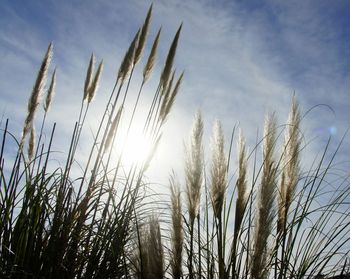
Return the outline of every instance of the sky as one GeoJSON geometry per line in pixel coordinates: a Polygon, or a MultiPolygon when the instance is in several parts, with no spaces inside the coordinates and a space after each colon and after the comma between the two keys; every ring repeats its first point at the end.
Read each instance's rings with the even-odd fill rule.
{"type": "MultiPolygon", "coordinates": [[[[340,140],[350,126],[350,27],[350,2],[346,0],[291,1],[215,0],[154,0],[150,37],[151,39],[162,26],[162,34],[156,71],[160,71],[170,43],[179,25],[184,23],[176,55],[176,69],[180,72],[185,69],[185,77],[173,110],[165,126],[163,140],[148,175],[150,180],[156,183],[165,184],[172,169],[179,173],[183,172],[184,144],[188,139],[193,117],[197,110],[201,110],[205,125],[204,142],[208,146],[213,123],[217,118],[223,122],[227,145],[233,127],[241,127],[250,146],[254,146],[257,132],[261,136],[265,113],[276,112],[279,125],[286,123],[292,96],[296,96],[305,115],[302,122],[307,147],[304,154],[306,165],[323,149],[329,136],[333,137],[331,151],[335,149],[340,140]]],[[[57,67],[57,88],[53,107],[48,117],[48,123],[58,122],[57,150],[61,148],[67,140],[73,128],[72,119],[77,119],[89,57],[93,51],[98,61],[103,59],[105,64],[100,86],[88,122],[89,129],[95,127],[102,109],[113,86],[121,60],[138,27],[142,24],[151,2],[147,0],[112,0],[32,1],[4,0],[0,2],[0,110],[2,126],[6,118],[10,118],[10,127],[15,134],[19,134],[25,117],[25,109],[40,63],[50,41],[54,43],[54,55],[52,67],[57,67]]],[[[338,157],[338,161],[346,161],[350,152],[350,138],[346,136],[338,157]]],[[[83,136],[91,138],[91,132],[88,128],[83,136]]],[[[156,72],[151,84],[156,83],[156,72]]],[[[207,151],[206,162],[210,157],[207,151]]]]}

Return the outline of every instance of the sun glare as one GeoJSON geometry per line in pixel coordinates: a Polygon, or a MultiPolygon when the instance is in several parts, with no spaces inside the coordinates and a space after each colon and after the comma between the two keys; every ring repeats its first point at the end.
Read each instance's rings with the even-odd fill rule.
{"type": "Polygon", "coordinates": [[[152,145],[150,141],[143,135],[141,131],[130,131],[128,135],[124,137],[123,150],[118,152],[122,155],[122,162],[124,166],[130,166],[134,164],[141,165],[146,161],[149,155],[152,150],[152,145]]]}

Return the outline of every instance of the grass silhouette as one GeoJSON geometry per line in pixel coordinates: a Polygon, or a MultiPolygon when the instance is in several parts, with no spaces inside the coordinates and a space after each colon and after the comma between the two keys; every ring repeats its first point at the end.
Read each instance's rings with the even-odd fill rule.
{"type": "Polygon", "coordinates": [[[81,103],[63,166],[52,170],[50,163],[55,155],[52,149],[56,126],[47,127],[46,120],[55,93],[56,69],[52,75],[45,100],[41,101],[53,54],[53,43],[48,47],[28,102],[28,109],[20,139],[10,132],[8,119],[2,129],[0,162],[0,278],[252,278],[349,278],[349,239],[350,235],[349,204],[350,187],[348,177],[339,175],[336,181],[327,178],[335,173],[333,162],[340,146],[333,154],[329,154],[327,143],[321,157],[306,171],[301,169],[303,145],[300,125],[302,118],[297,99],[293,98],[287,125],[277,126],[275,114],[268,115],[265,122],[264,136],[249,152],[242,131],[239,135],[237,147],[237,170],[231,170],[229,164],[233,147],[234,132],[227,150],[222,126],[218,120],[214,126],[211,147],[210,164],[205,163],[202,139],[204,126],[200,112],[196,113],[184,164],[186,185],[181,186],[174,173],[170,179],[170,209],[163,219],[159,218],[151,204],[144,198],[147,194],[144,176],[162,136],[162,129],[179,91],[183,73],[176,77],[174,67],[177,46],[182,26],[177,31],[171,45],[140,132],[151,144],[148,155],[126,167],[123,162],[124,148],[115,160],[113,148],[129,138],[142,98],[142,94],[154,68],[161,31],[155,36],[143,69],[138,69],[148,36],[152,11],[151,6],[142,25],[136,33],[122,61],[112,90],[79,177],[73,177],[87,114],[95,96],[103,70],[103,61],[95,68],[95,57],[92,53],[88,66],[81,103]],[[131,109],[131,115],[125,114],[126,100],[131,93],[130,86],[137,74],[142,74],[142,81],[131,109]],[[44,114],[38,134],[35,129],[36,113],[42,101],[44,114]],[[122,124],[128,128],[125,134],[121,132],[122,124]],[[46,141],[43,136],[48,132],[50,136],[46,141]],[[9,151],[15,146],[15,156],[9,151]]]}

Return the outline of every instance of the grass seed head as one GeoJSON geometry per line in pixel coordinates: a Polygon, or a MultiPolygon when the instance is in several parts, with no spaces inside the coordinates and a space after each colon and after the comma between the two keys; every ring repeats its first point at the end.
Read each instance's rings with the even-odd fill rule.
{"type": "Polygon", "coordinates": [[[134,59],[136,50],[139,42],[140,34],[140,29],[139,29],[136,34],[128,49],[120,66],[117,77],[117,81],[120,81],[122,85],[123,84],[129,75],[129,74],[131,70],[134,65],[134,59]]]}
{"type": "Polygon", "coordinates": [[[45,87],[48,69],[52,58],[53,50],[53,45],[54,44],[50,43],[41,65],[30,97],[28,103],[28,112],[25,120],[23,129],[22,133],[21,146],[23,146],[24,140],[26,136],[29,132],[32,126],[33,121],[35,117],[35,113],[38,105],[40,102],[40,96],[41,98],[43,88],[45,87]]]}
{"type": "Polygon", "coordinates": [[[201,113],[198,111],[195,117],[190,139],[190,147],[186,149],[185,173],[186,181],[186,186],[187,204],[190,220],[191,225],[199,213],[200,199],[201,189],[203,181],[204,162],[204,158],[202,142],[203,132],[203,123],[201,113]]]}
{"type": "Polygon", "coordinates": [[[223,206],[227,184],[227,159],[225,155],[224,146],[224,137],[221,123],[217,120],[214,125],[213,131],[212,144],[212,153],[211,176],[211,191],[214,214],[217,219],[220,216],[223,206]]]}
{"type": "Polygon", "coordinates": [[[183,235],[182,212],[180,189],[179,184],[173,174],[170,179],[171,193],[171,206],[172,228],[172,233],[171,244],[172,248],[171,259],[171,264],[172,274],[174,279],[180,279],[182,275],[182,257],[184,237],[183,235]]]}
{"type": "Polygon", "coordinates": [[[56,78],[56,69],[55,69],[52,75],[52,76],[49,88],[47,92],[46,99],[44,105],[44,111],[47,113],[49,111],[52,101],[53,98],[55,94],[56,78]]]}
{"type": "Polygon", "coordinates": [[[36,143],[35,136],[35,128],[33,124],[30,131],[30,134],[28,148],[28,158],[30,162],[33,159],[35,151],[35,141],[36,143]]]}
{"type": "Polygon", "coordinates": [[[134,60],[134,64],[136,65],[140,59],[143,51],[148,33],[152,11],[153,4],[152,3],[148,11],[146,18],[142,27],[141,30],[139,38],[139,42],[135,52],[134,60]]]}
{"type": "Polygon", "coordinates": [[[103,60],[102,60],[99,65],[94,77],[88,90],[88,103],[90,103],[93,99],[96,94],[97,90],[98,90],[99,82],[103,69],[103,60]]]}
{"type": "Polygon", "coordinates": [[[153,44],[151,50],[150,54],[144,68],[143,73],[143,77],[145,83],[149,78],[153,69],[155,63],[157,51],[158,46],[160,37],[161,29],[160,27],[153,44]]]}
{"type": "Polygon", "coordinates": [[[92,53],[90,58],[89,65],[87,71],[86,77],[84,85],[84,95],[83,100],[85,100],[88,98],[89,92],[89,88],[91,87],[91,83],[93,78],[92,76],[94,71],[95,59],[95,57],[93,53],[92,53]]]}
{"type": "Polygon", "coordinates": [[[301,145],[300,138],[300,124],[301,118],[300,113],[299,106],[295,97],[292,99],[292,104],[288,119],[287,128],[285,135],[285,139],[283,151],[283,166],[280,184],[278,199],[278,232],[281,233],[284,226],[285,226],[287,214],[295,193],[296,188],[299,177],[299,168],[300,146],[301,145]]]}
{"type": "Polygon", "coordinates": [[[160,83],[162,88],[166,88],[171,75],[173,64],[175,58],[177,46],[180,34],[182,28],[182,24],[181,24],[176,33],[172,43],[169,50],[166,60],[165,65],[162,72],[161,79],[160,83]]]}

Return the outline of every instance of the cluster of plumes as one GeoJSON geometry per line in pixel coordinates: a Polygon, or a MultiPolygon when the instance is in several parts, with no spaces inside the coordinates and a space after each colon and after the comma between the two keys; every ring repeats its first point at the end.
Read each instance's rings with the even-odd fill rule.
{"type": "MultiPolygon", "coordinates": [[[[117,77],[117,82],[120,82],[122,84],[126,81],[129,76],[130,72],[140,59],[144,48],[149,28],[152,11],[152,5],[150,7],[143,25],[137,32],[125,55],[118,72],[117,77]]],[[[145,72],[147,73],[143,75],[148,78],[152,70],[154,64],[159,38],[160,33],[159,31],[152,48],[151,54],[145,67],[144,73],[145,72]]]]}
{"type": "Polygon", "coordinates": [[[267,278],[269,272],[267,267],[268,263],[267,259],[268,255],[268,238],[272,233],[272,229],[275,213],[275,208],[276,194],[278,203],[277,206],[277,233],[276,244],[278,249],[280,236],[285,233],[288,215],[289,210],[295,195],[296,189],[300,174],[299,165],[300,146],[301,142],[300,135],[300,126],[301,118],[298,104],[294,96],[292,102],[291,111],[290,111],[286,130],[283,151],[281,157],[282,166],[280,184],[278,188],[277,183],[277,178],[278,164],[274,157],[276,141],[276,120],[274,115],[269,115],[266,120],[264,135],[263,156],[263,166],[261,179],[261,183],[258,194],[257,209],[257,215],[254,233],[254,252],[252,257],[251,274],[252,278],[267,278]]]}
{"type": "Polygon", "coordinates": [[[192,225],[199,212],[201,189],[203,181],[204,162],[204,158],[202,142],[203,132],[203,124],[202,117],[199,111],[195,116],[194,122],[190,139],[190,147],[186,149],[185,172],[186,182],[186,186],[187,204],[189,215],[190,224],[192,225]]]}
{"type": "MultiPolygon", "coordinates": [[[[27,115],[24,122],[20,144],[20,150],[22,150],[27,135],[30,134],[29,142],[28,147],[28,156],[29,160],[32,160],[35,153],[35,131],[34,122],[37,108],[40,103],[46,83],[50,64],[52,59],[53,53],[53,45],[54,44],[50,43],[47,50],[37,75],[35,83],[33,87],[32,92],[28,101],[27,110],[27,115]]],[[[47,93],[45,101],[43,105],[45,113],[47,113],[50,107],[54,94],[55,90],[56,78],[56,68],[52,75],[50,84],[47,93]]]]}
{"type": "Polygon", "coordinates": [[[164,261],[164,257],[162,244],[161,237],[161,232],[158,217],[152,216],[147,224],[144,224],[141,228],[137,228],[138,232],[137,249],[134,250],[134,254],[131,260],[135,278],[150,279],[163,279],[165,270],[164,261]]]}
{"type": "MultiPolygon", "coordinates": [[[[91,278],[92,274],[98,277],[110,276],[119,277],[120,271],[130,273],[128,269],[132,263],[129,241],[133,222],[137,223],[134,215],[142,198],[140,192],[143,185],[143,175],[160,140],[162,125],[170,112],[184,76],[183,72],[177,77],[173,68],[175,56],[182,25],[178,29],[172,42],[161,74],[155,100],[150,109],[151,116],[147,118],[143,134],[151,139],[152,149],[139,171],[138,167],[133,166],[127,175],[124,167],[119,169],[119,161],[116,168],[111,169],[111,152],[103,152],[110,151],[116,137],[119,125],[123,117],[124,107],[135,65],[140,61],[145,45],[151,18],[152,10],[151,6],[142,27],[138,30],[121,63],[112,91],[97,132],[94,136],[92,147],[81,179],[75,180],[71,179],[75,156],[89,107],[97,92],[103,69],[103,59],[97,66],[95,56],[92,52],[88,65],[81,102],[79,117],[75,124],[64,169],[55,177],[45,171],[48,163],[55,128],[54,124],[46,153],[46,140],[40,145],[41,137],[46,130],[45,123],[46,115],[49,111],[54,96],[56,83],[56,69],[53,71],[46,98],[43,103],[44,115],[38,141],[36,141],[34,124],[36,112],[45,86],[54,47],[50,44],[43,61],[28,104],[28,114],[24,123],[21,144],[18,155],[20,159],[24,140],[29,135],[28,158],[36,158],[30,162],[29,171],[30,186],[37,188],[40,199],[35,198],[35,207],[28,202],[28,208],[23,207],[15,228],[15,235],[23,246],[24,255],[32,254],[33,243],[40,243],[35,250],[35,254],[51,258],[40,262],[35,268],[43,277],[49,277],[53,274],[60,274],[64,277],[70,276],[91,278]],[[36,233],[31,233],[36,226],[32,226],[20,233],[16,233],[17,228],[25,227],[27,216],[31,216],[32,212],[39,212],[38,208],[44,210],[34,222],[38,222],[39,237],[35,237],[36,233]],[[120,185],[125,186],[120,196],[115,188],[120,185]],[[43,175],[38,185],[36,175],[43,175]],[[125,175],[126,180],[120,179],[120,171],[125,175]],[[124,95],[122,105],[119,98],[120,93],[124,95]],[[21,235],[29,236],[23,243],[21,235]],[[41,233],[47,241],[42,243],[41,233]],[[47,160],[42,160],[44,153],[47,160]],[[46,181],[46,175],[50,175],[46,181]],[[51,183],[53,176],[55,181],[51,183]]],[[[138,228],[137,249],[135,264],[135,276],[142,278],[164,278],[165,268],[159,221],[154,215],[147,223],[138,228]]],[[[171,266],[175,278],[182,278],[183,220],[179,187],[174,184],[172,190],[172,218],[173,222],[172,247],[173,255],[171,266]]],[[[156,34],[148,59],[142,71],[143,78],[140,93],[144,84],[150,77],[155,64],[161,29],[156,34]]],[[[18,271],[35,276],[30,266],[27,270],[20,263],[24,260],[9,246],[5,247],[18,264],[9,267],[10,273],[18,271]]],[[[32,191],[26,190],[24,195],[30,195],[32,191]]],[[[131,115],[129,129],[132,123],[134,114],[131,115]]],[[[25,257],[25,266],[31,258],[25,257]]],[[[18,196],[27,203],[26,197],[18,196]]],[[[21,247],[14,242],[14,248],[21,247]]],[[[133,113],[138,105],[137,99],[133,113]]]]}
{"type": "Polygon", "coordinates": [[[175,71],[173,71],[172,77],[165,90],[162,91],[162,96],[163,100],[161,105],[160,114],[160,118],[163,122],[166,119],[169,113],[177,95],[179,91],[182,81],[184,74],[184,72],[182,72],[177,81],[174,87],[173,86],[172,87],[175,74],[175,71]]]}
{"type": "Polygon", "coordinates": [[[160,93],[161,101],[160,111],[159,113],[160,121],[165,121],[170,111],[176,97],[179,91],[180,86],[184,75],[184,72],[181,73],[176,82],[174,86],[173,85],[175,77],[175,70],[173,70],[173,66],[177,47],[182,27],[182,23],[176,33],[169,50],[163,70],[161,75],[160,82],[159,86],[161,94],[160,93]]]}
{"type": "MultiPolygon", "coordinates": [[[[268,114],[265,120],[264,134],[262,143],[262,164],[259,173],[260,180],[257,189],[257,194],[255,199],[255,180],[252,189],[248,187],[248,157],[246,144],[243,134],[239,132],[237,148],[238,152],[237,156],[238,160],[237,177],[234,194],[236,196],[235,207],[234,233],[229,258],[225,256],[226,249],[227,217],[230,213],[226,211],[226,195],[228,184],[228,157],[225,153],[224,135],[221,123],[217,120],[214,124],[211,142],[212,152],[210,170],[210,198],[213,216],[213,239],[217,239],[217,252],[215,268],[218,268],[218,278],[224,278],[230,274],[232,268],[232,278],[239,276],[241,260],[239,253],[247,249],[245,273],[254,278],[268,278],[272,256],[270,248],[273,232],[273,224],[277,220],[277,236],[286,225],[289,210],[294,198],[299,177],[300,127],[300,116],[299,107],[295,99],[293,100],[287,126],[283,151],[279,160],[276,159],[277,125],[275,114],[268,114]],[[248,218],[252,225],[245,233],[243,226],[247,209],[254,204],[255,210],[251,208],[248,214],[255,214],[255,218],[248,218]],[[247,248],[242,248],[241,235],[251,238],[247,248]],[[278,182],[279,169],[281,174],[281,178],[278,182]]],[[[194,233],[195,219],[200,217],[199,212],[201,200],[201,188],[204,181],[204,158],[202,142],[203,132],[203,121],[199,111],[195,116],[190,138],[189,144],[186,148],[185,166],[187,219],[186,224],[188,232],[187,263],[188,278],[193,278],[196,273],[193,262],[200,259],[200,250],[197,255],[191,241],[196,240],[194,233]]],[[[170,181],[171,189],[172,244],[170,265],[174,278],[179,278],[184,272],[181,267],[182,259],[182,247],[184,243],[183,228],[181,217],[186,218],[182,213],[179,187],[172,176],[170,181]]],[[[209,259],[208,273],[213,259],[209,259]]],[[[201,241],[199,235],[196,246],[201,241]]]]}
{"type": "MultiPolygon", "coordinates": [[[[30,133],[28,148],[28,156],[29,160],[32,160],[35,153],[35,131],[34,122],[37,108],[41,100],[46,83],[49,69],[53,54],[53,44],[50,43],[47,50],[38,73],[33,89],[28,102],[28,112],[24,123],[20,145],[20,149],[22,149],[27,135],[30,133]]],[[[93,99],[98,89],[99,83],[103,68],[103,61],[101,61],[94,75],[95,59],[94,53],[92,54],[90,60],[85,81],[83,101],[90,103],[93,99]]],[[[56,67],[52,74],[51,80],[46,93],[46,97],[43,103],[43,107],[45,115],[44,120],[45,122],[46,114],[49,112],[55,92],[56,82],[56,67]]]]}
{"type": "Polygon", "coordinates": [[[99,82],[103,69],[103,61],[102,59],[94,75],[94,71],[95,63],[95,58],[94,54],[92,54],[90,60],[88,68],[84,86],[84,92],[83,101],[87,100],[89,104],[93,99],[95,95],[98,88],[99,82]]]}
{"type": "MultiPolygon", "coordinates": [[[[155,99],[152,105],[153,108],[150,116],[147,117],[147,121],[151,121],[150,120],[155,110],[157,115],[157,121],[160,126],[163,124],[169,114],[180,88],[184,76],[184,72],[181,73],[176,82],[175,81],[175,71],[173,67],[178,43],[182,27],[182,23],[176,33],[169,49],[165,64],[162,71],[155,99]],[[155,103],[158,98],[158,107],[155,109],[155,103]]],[[[152,15],[152,6],[151,4],[144,22],[135,35],[128,49],[125,54],[118,71],[117,76],[117,84],[119,83],[120,89],[131,76],[137,63],[140,61],[142,53],[144,49],[152,15]]],[[[146,63],[143,69],[143,77],[141,89],[148,79],[149,79],[154,67],[161,33],[161,27],[155,37],[146,63]]],[[[108,150],[111,142],[110,140],[116,130],[110,127],[105,145],[104,150],[108,150]]],[[[118,117],[121,116],[117,114],[114,118],[113,123],[119,122],[118,117]]],[[[118,112],[123,109],[124,100],[118,112]]],[[[148,127],[149,123],[145,126],[148,127]]],[[[160,137],[156,140],[159,141],[160,137]]]]}

